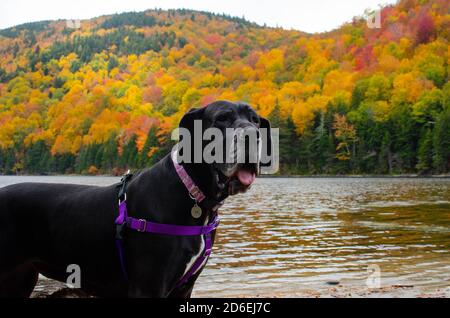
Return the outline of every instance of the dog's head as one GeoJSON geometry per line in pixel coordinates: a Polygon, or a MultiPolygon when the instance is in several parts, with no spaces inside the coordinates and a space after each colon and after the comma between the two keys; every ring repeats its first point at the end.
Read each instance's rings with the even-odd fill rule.
{"type": "Polygon", "coordinates": [[[258,115],[249,105],[242,103],[235,103],[224,101],[217,101],[205,107],[192,109],[181,118],[180,127],[190,131],[191,136],[195,135],[199,123],[201,123],[203,137],[201,148],[192,146],[192,157],[201,150],[202,154],[201,164],[209,169],[216,185],[220,189],[226,188],[229,195],[247,191],[253,183],[260,170],[261,162],[261,152],[270,155],[272,150],[270,132],[270,124],[268,120],[258,115]],[[211,140],[221,145],[221,149],[212,147],[211,140]],[[209,160],[202,155],[211,154],[213,158],[209,160]]]}

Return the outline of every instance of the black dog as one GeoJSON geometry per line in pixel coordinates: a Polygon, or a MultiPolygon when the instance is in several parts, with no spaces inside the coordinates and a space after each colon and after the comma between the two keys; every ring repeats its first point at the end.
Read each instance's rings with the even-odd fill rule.
{"type": "MultiPolygon", "coordinates": [[[[126,231],[123,240],[128,279],[124,279],[115,242],[115,219],[118,214],[118,185],[103,187],[62,184],[22,183],[0,188],[0,297],[30,297],[40,273],[53,279],[65,282],[68,276],[67,269],[69,264],[77,264],[81,270],[81,289],[87,293],[101,297],[190,297],[195,281],[200,274],[201,269],[181,287],[175,287],[191,261],[201,250],[202,236],[172,236],[126,231]]],[[[169,154],[150,169],[141,170],[130,181],[127,192],[128,211],[131,216],[159,223],[182,225],[204,225],[212,212],[214,204],[230,195],[246,191],[258,172],[258,164],[250,163],[229,165],[199,163],[183,164],[185,169],[207,198],[201,205],[204,214],[198,219],[193,218],[190,213],[193,202],[175,170],[169,154]]],[[[219,101],[200,109],[193,109],[182,118],[179,126],[192,130],[194,120],[202,120],[203,128],[216,127],[223,131],[227,128],[259,129],[263,127],[270,129],[269,121],[258,116],[247,104],[219,101]]],[[[270,137],[263,141],[270,148],[270,137]]]]}

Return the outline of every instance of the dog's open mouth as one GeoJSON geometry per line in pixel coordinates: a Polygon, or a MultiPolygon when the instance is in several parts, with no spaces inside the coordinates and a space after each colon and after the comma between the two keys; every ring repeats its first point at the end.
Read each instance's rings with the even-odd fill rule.
{"type": "Polygon", "coordinates": [[[252,185],[256,178],[256,172],[254,168],[253,167],[244,165],[243,167],[239,167],[235,174],[232,177],[236,178],[243,185],[248,187],[252,185]]]}
{"type": "Polygon", "coordinates": [[[229,178],[229,184],[228,189],[229,195],[234,195],[240,193],[246,192],[251,186],[254,182],[256,178],[257,174],[257,164],[242,164],[237,167],[235,172],[229,178]]]}

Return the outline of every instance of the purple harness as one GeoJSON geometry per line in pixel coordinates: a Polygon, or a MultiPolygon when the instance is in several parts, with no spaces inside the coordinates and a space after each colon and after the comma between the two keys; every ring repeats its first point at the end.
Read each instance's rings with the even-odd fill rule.
{"type": "MultiPolygon", "coordinates": [[[[219,219],[216,212],[215,216],[206,226],[186,226],[167,224],[154,223],[143,219],[138,219],[128,216],[126,201],[126,181],[132,177],[128,173],[122,180],[122,189],[119,195],[119,214],[115,221],[117,226],[116,235],[116,244],[118,249],[122,271],[126,280],[128,277],[125,265],[124,250],[121,233],[124,226],[135,231],[164,235],[177,236],[203,236],[204,244],[203,250],[192,265],[177,283],[176,288],[181,286],[187,282],[202,266],[209,257],[212,250],[212,242],[211,233],[216,230],[219,224],[219,219]]],[[[202,202],[206,197],[201,190],[197,187],[192,179],[185,170],[177,161],[175,152],[172,152],[172,160],[178,175],[188,191],[191,197],[198,203],[202,202]]]]}

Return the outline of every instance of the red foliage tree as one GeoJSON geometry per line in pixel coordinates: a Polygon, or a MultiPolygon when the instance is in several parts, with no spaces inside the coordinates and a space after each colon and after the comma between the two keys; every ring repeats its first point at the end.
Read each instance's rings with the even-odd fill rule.
{"type": "Polygon", "coordinates": [[[425,13],[419,17],[417,21],[416,38],[416,42],[419,44],[426,43],[428,42],[434,37],[435,33],[435,25],[433,20],[432,17],[425,13]]]}
{"type": "Polygon", "coordinates": [[[373,60],[374,59],[373,54],[373,49],[372,45],[368,45],[358,50],[356,54],[355,63],[355,70],[360,70],[365,68],[369,66],[373,60]]]}

